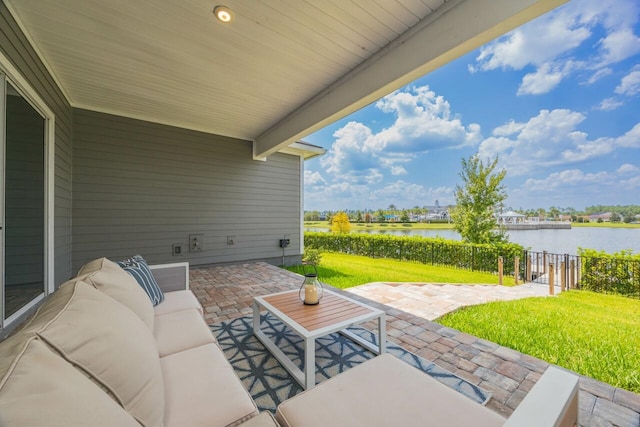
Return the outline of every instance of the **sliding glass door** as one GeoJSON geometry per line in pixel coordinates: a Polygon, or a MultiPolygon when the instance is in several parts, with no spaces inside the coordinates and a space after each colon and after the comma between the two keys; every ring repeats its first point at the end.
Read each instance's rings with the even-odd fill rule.
{"type": "Polygon", "coordinates": [[[47,245],[46,152],[47,120],[29,101],[5,75],[0,74],[0,129],[2,133],[2,146],[0,164],[0,256],[2,308],[2,327],[6,325],[17,318],[47,293],[47,245]]]}

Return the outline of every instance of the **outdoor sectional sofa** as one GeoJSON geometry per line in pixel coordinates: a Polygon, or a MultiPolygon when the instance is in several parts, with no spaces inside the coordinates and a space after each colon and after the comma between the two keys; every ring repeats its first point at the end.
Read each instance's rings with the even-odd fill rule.
{"type": "MultiPolygon", "coordinates": [[[[278,427],[271,413],[259,411],[216,342],[202,316],[202,307],[188,288],[188,263],[151,266],[153,275],[164,293],[164,301],[154,307],[149,297],[136,280],[116,263],[103,258],[86,264],[75,278],[62,285],[21,329],[0,344],[0,426],[99,426],[192,427],[209,426],[278,427]]],[[[577,378],[558,369],[546,372],[505,425],[505,419],[388,354],[364,363],[279,405],[277,417],[284,427],[328,426],[443,425],[455,425],[460,413],[473,425],[546,426],[573,426],[577,419],[577,378]]]]}
{"type": "Polygon", "coordinates": [[[154,427],[223,426],[264,427],[276,425],[269,413],[260,414],[217,344],[203,318],[201,305],[188,289],[188,263],[152,267],[153,275],[164,292],[164,301],[154,308],[148,295],[132,276],[115,263],[103,258],[88,263],[80,271],[77,277],[65,283],[49,297],[33,318],[18,332],[0,344],[0,426],[137,426],[154,427]]]}

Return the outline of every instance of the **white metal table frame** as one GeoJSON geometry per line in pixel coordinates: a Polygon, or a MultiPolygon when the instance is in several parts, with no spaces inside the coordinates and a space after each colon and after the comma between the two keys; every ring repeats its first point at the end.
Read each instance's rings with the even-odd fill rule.
{"type": "Polygon", "coordinates": [[[312,331],[308,330],[266,301],[264,298],[297,291],[282,292],[266,295],[262,297],[253,297],[253,333],[304,389],[312,389],[315,385],[315,339],[335,332],[339,332],[371,351],[379,355],[386,353],[386,321],[384,311],[369,306],[331,291],[324,290],[324,292],[358,305],[370,310],[370,312],[359,316],[340,321],[312,331]],[[261,308],[269,312],[281,321],[304,339],[304,371],[300,370],[286,354],[270,339],[264,333],[260,327],[260,318],[261,308]],[[379,346],[366,340],[350,331],[346,330],[346,328],[374,319],[378,319],[378,338],[379,346]]]}

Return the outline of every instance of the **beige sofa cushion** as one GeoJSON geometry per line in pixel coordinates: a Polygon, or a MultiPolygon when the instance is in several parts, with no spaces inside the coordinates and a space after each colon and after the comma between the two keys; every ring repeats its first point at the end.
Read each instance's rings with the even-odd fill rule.
{"type": "Polygon", "coordinates": [[[77,278],[86,282],[113,298],[131,310],[143,320],[151,331],[154,327],[154,313],[153,306],[148,296],[138,283],[135,278],[128,273],[115,263],[105,258],[100,258],[85,264],[80,270],[77,278]]]}
{"type": "Polygon", "coordinates": [[[22,350],[13,361],[11,368],[0,382],[0,425],[4,427],[40,426],[63,427],[87,426],[104,427],[118,426],[125,427],[139,427],[138,423],[103,391],[63,359],[51,351],[40,341],[31,338],[24,346],[22,350]]]}
{"type": "Polygon", "coordinates": [[[163,382],[159,359],[154,338],[146,325],[130,310],[110,297],[81,281],[66,283],[45,302],[41,315],[45,317],[50,311],[48,305],[58,307],[66,298],[66,303],[51,321],[45,323],[37,316],[30,326],[46,343],[57,350],[63,357],[83,371],[92,379],[112,393],[126,410],[145,426],[159,426],[163,425],[164,403],[163,382]]]}
{"type": "Polygon", "coordinates": [[[162,357],[199,346],[216,342],[213,335],[200,314],[196,309],[188,309],[155,317],[154,333],[159,355],[162,357]]]}
{"type": "Polygon", "coordinates": [[[181,290],[177,291],[165,292],[165,300],[161,303],[154,307],[155,315],[158,316],[183,310],[194,309],[198,310],[201,316],[203,315],[203,309],[196,297],[190,290],[181,290]]]}
{"type": "Polygon", "coordinates": [[[461,426],[494,427],[502,426],[506,420],[492,411],[437,381],[433,378],[389,354],[385,354],[365,362],[331,379],[280,404],[276,413],[276,419],[283,427],[290,426],[321,427],[330,426],[353,427],[384,427],[388,426],[421,427],[426,425],[439,426],[461,426]]]}
{"type": "Polygon", "coordinates": [[[209,344],[192,349],[161,358],[162,371],[165,384],[165,427],[177,427],[236,426],[257,414],[257,408],[218,346],[214,344],[209,344]]]}

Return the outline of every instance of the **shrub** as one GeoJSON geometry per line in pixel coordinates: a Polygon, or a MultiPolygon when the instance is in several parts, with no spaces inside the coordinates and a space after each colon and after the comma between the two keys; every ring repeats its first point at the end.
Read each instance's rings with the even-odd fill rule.
{"type": "Polygon", "coordinates": [[[307,248],[304,253],[303,260],[303,262],[317,266],[319,266],[322,258],[320,250],[316,249],[307,248]]]}
{"type": "Polygon", "coordinates": [[[387,258],[426,264],[448,266],[475,271],[481,271],[497,273],[498,256],[504,257],[504,275],[513,275],[515,257],[519,256],[522,263],[523,257],[523,247],[515,243],[493,244],[473,244],[439,238],[427,238],[419,236],[395,236],[380,234],[371,235],[367,234],[349,234],[351,235],[317,232],[306,232],[304,236],[305,242],[305,247],[325,251],[367,256],[374,258],[387,258]]]}
{"type": "Polygon", "coordinates": [[[579,248],[579,254],[581,258],[581,271],[580,288],[603,293],[611,293],[618,294],[640,298],[640,254],[633,255],[630,250],[625,250],[612,254],[596,250],[579,248]]]}

